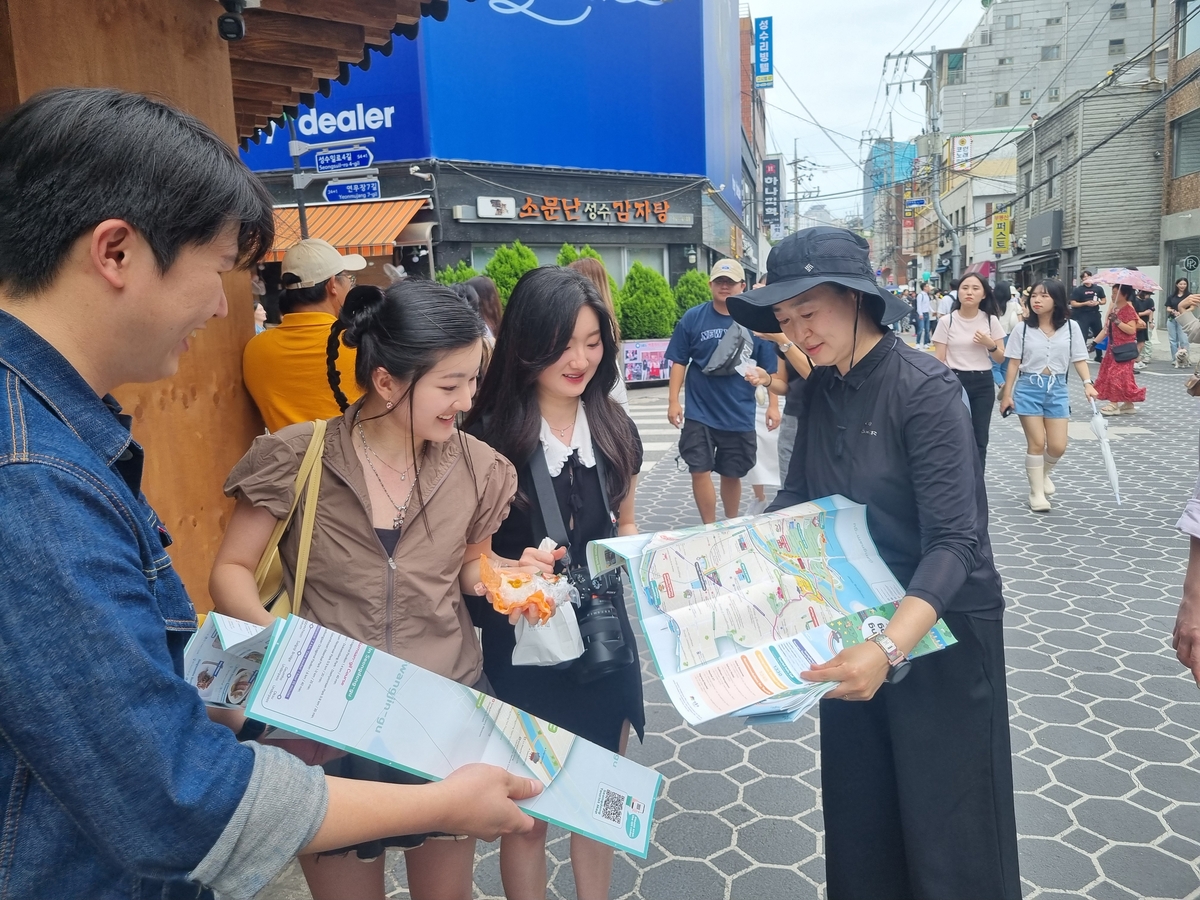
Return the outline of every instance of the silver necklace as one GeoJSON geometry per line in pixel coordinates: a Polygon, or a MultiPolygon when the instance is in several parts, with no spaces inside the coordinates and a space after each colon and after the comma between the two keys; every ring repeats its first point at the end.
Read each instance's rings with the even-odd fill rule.
{"type": "Polygon", "coordinates": [[[380,474],[371,461],[371,456],[375,455],[367,443],[364,430],[356,415],[356,424],[364,450],[364,457],[385,495],[396,511],[392,525],[392,530],[398,530],[402,528],[405,521],[407,510],[415,490],[421,469],[421,465],[415,465],[414,479],[403,504],[398,504],[392,496],[380,474]]]}
{"type": "MultiPolygon", "coordinates": [[[[554,426],[546,420],[547,424],[551,431],[557,434],[561,440],[565,442],[566,438],[566,432],[573,428],[576,423],[576,420],[574,420],[566,426],[560,429],[554,426]]],[[[577,419],[578,412],[577,411],[576,418],[577,419]]]]}

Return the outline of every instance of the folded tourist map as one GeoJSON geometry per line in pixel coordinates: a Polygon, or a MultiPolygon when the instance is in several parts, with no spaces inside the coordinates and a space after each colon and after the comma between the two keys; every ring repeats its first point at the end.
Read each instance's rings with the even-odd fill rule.
{"type": "MultiPolygon", "coordinates": [[[[623,566],[629,571],[639,621],[671,700],[684,719],[693,725],[727,714],[751,716],[760,721],[796,720],[836,684],[804,682],[800,673],[884,629],[904,592],[878,553],[866,525],[866,508],[837,495],[755,517],[743,517],[707,526],[594,541],[587,548],[592,576],[623,566]]],[[[910,654],[918,657],[956,642],[941,620],[910,654]]]]}
{"type": "Polygon", "coordinates": [[[189,643],[185,656],[185,675],[210,706],[243,706],[248,716],[295,736],[309,738],[432,780],[444,778],[457,768],[473,762],[489,763],[542,782],[543,794],[519,804],[531,815],[644,858],[648,851],[650,828],[661,777],[653,771],[501,701],[293,615],[266,629],[212,612],[189,643]]]}

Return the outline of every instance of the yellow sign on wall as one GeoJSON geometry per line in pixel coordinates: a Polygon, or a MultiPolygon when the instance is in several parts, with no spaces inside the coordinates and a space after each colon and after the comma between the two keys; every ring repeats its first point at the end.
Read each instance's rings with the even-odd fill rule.
{"type": "Polygon", "coordinates": [[[1010,238],[1011,214],[1007,212],[994,213],[992,219],[993,230],[992,243],[993,252],[998,254],[1010,252],[1010,238]]]}

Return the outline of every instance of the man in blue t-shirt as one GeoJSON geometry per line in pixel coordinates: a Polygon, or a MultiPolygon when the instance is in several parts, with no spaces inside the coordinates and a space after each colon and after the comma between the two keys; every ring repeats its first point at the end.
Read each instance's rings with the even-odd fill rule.
{"type": "Polygon", "coordinates": [[[710,274],[711,301],[687,310],[677,324],[665,355],[673,362],[670,377],[668,419],[676,427],[682,427],[678,452],[691,471],[694,497],[703,523],[716,522],[716,495],[710,473],[716,471],[720,477],[720,492],[725,515],[730,518],[739,515],[741,480],[756,463],[755,402],[755,380],[760,377],[757,366],[769,374],[777,370],[776,354],[771,344],[754,335],[742,345],[737,370],[722,374],[703,373],[734,321],[727,311],[726,299],[745,290],[745,272],[738,261],[724,258],[715,264],[710,274]],[[679,401],[686,373],[687,415],[679,401]]]}

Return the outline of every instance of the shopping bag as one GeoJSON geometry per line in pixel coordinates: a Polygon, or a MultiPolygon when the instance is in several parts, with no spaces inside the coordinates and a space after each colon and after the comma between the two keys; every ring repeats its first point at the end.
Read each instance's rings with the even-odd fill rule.
{"type": "Polygon", "coordinates": [[[584,648],[573,604],[567,603],[556,606],[555,611],[545,623],[531,624],[523,615],[516,624],[516,642],[512,657],[512,665],[525,665],[550,666],[573,661],[582,655],[584,648]]]}

